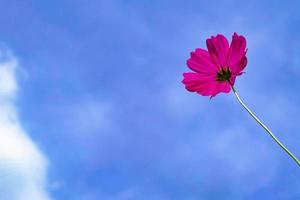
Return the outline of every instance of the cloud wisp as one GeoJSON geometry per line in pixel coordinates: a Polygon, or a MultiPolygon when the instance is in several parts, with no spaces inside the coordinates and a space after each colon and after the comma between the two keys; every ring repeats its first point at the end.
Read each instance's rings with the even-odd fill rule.
{"type": "Polygon", "coordinates": [[[28,136],[22,126],[17,114],[17,108],[15,103],[16,95],[17,97],[18,86],[16,73],[19,67],[17,59],[9,52],[4,50],[0,50],[0,200],[49,200],[51,199],[46,190],[47,159],[45,157],[34,143],[28,136]]]}

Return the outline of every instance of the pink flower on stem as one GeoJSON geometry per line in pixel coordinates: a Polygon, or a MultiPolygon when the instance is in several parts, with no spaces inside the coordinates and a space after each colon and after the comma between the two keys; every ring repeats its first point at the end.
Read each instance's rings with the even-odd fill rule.
{"type": "Polygon", "coordinates": [[[231,89],[239,102],[243,107],[254,119],[272,138],[300,167],[300,162],[295,155],[294,155],[279,141],[267,126],[263,124],[253,112],[246,106],[237,93],[234,87],[236,77],[242,74],[247,64],[246,51],[246,40],[245,38],[234,33],[232,39],[230,46],[227,39],[223,35],[219,34],[215,37],[213,36],[206,41],[208,51],[200,48],[191,53],[191,57],[187,61],[187,65],[193,72],[187,72],[183,74],[184,78],[182,82],[187,90],[191,92],[196,92],[204,96],[209,96],[211,98],[222,92],[229,93],[231,89]]]}
{"type": "Polygon", "coordinates": [[[215,37],[213,36],[206,40],[207,47],[208,51],[200,48],[197,49],[193,52],[191,52],[191,57],[187,60],[187,64],[190,69],[195,72],[188,72],[183,74],[184,78],[182,82],[184,83],[187,90],[191,92],[196,92],[201,95],[213,97],[220,93],[220,92],[229,93],[231,88],[230,84],[234,85],[235,80],[237,76],[241,75],[243,70],[247,64],[246,51],[246,42],[245,38],[234,33],[232,39],[230,46],[227,39],[223,35],[219,34],[215,37]]]}

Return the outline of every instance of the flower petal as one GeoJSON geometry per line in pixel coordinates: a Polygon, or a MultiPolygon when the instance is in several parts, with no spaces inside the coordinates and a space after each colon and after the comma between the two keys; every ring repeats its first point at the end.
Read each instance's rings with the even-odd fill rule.
{"type": "Polygon", "coordinates": [[[227,66],[227,54],[229,49],[229,45],[228,41],[223,35],[219,34],[216,37],[212,36],[211,38],[206,40],[207,47],[212,60],[218,67],[223,67],[227,66]]]}
{"type": "Polygon", "coordinates": [[[231,89],[230,84],[227,82],[217,82],[217,84],[210,98],[212,98],[216,96],[218,94],[222,92],[227,93],[229,93],[231,89]]]}
{"type": "Polygon", "coordinates": [[[192,72],[188,72],[183,74],[184,78],[182,82],[185,86],[186,89],[191,92],[196,92],[202,95],[208,96],[212,94],[213,91],[216,84],[215,76],[207,76],[192,72]]]}
{"type": "MultiPolygon", "coordinates": [[[[230,82],[233,86],[235,83],[235,82],[237,75],[232,75],[230,79],[230,82]]],[[[242,74],[237,74],[240,75],[242,74]]]]}
{"type": "Polygon", "coordinates": [[[208,51],[198,48],[193,52],[191,52],[191,57],[187,60],[187,64],[190,69],[196,72],[201,73],[212,73],[216,71],[217,69],[217,68],[213,63],[208,52],[208,51]]]}
{"type": "Polygon", "coordinates": [[[205,85],[205,86],[206,87],[201,90],[197,91],[198,94],[205,96],[211,96],[217,84],[217,83],[218,82],[214,81],[212,82],[211,82],[205,85]]]}
{"type": "Polygon", "coordinates": [[[246,52],[246,39],[242,36],[240,36],[235,33],[234,33],[232,37],[232,39],[229,51],[228,53],[227,62],[231,70],[235,73],[239,73],[244,69],[247,64],[246,52]]]}

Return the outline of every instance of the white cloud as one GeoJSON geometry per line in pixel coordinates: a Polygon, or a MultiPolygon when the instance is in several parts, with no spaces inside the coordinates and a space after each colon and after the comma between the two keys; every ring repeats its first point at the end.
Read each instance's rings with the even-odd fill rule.
{"type": "Polygon", "coordinates": [[[16,106],[14,101],[16,97],[18,88],[16,74],[18,67],[18,63],[15,57],[10,53],[6,51],[1,51],[0,54],[0,200],[49,200],[50,198],[45,188],[46,184],[47,160],[23,129],[18,118],[16,110],[16,106]]]}

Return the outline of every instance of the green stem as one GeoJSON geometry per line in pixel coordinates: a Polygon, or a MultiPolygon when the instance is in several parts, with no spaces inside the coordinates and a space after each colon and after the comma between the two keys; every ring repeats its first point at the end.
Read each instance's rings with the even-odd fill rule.
{"type": "Polygon", "coordinates": [[[254,119],[272,138],[291,158],[300,166],[300,162],[295,155],[288,150],[275,136],[269,129],[269,128],[260,121],[256,116],[243,102],[238,95],[235,89],[231,83],[230,84],[234,94],[236,97],[238,101],[243,107],[254,119]]]}

